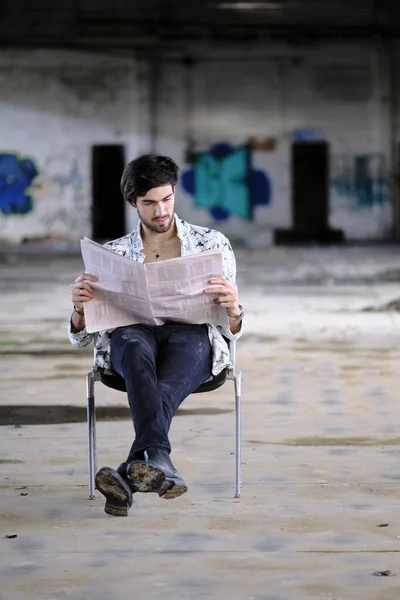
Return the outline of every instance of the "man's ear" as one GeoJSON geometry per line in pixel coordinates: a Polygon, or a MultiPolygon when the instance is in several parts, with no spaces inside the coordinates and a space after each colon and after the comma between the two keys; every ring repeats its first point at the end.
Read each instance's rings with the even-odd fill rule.
{"type": "Polygon", "coordinates": [[[136,205],[136,201],[129,201],[130,205],[134,208],[136,209],[137,207],[136,205]]]}

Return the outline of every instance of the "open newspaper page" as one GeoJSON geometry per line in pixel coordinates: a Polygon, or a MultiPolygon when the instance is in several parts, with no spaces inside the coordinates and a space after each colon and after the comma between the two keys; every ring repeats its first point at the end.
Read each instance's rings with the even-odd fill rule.
{"type": "Polygon", "coordinates": [[[161,325],[167,321],[174,321],[198,324],[207,323],[226,326],[229,322],[225,309],[214,304],[215,294],[204,294],[204,289],[211,286],[209,280],[213,277],[223,277],[223,261],[221,252],[209,251],[184,257],[146,264],[140,263],[120,255],[86,238],[80,242],[86,272],[96,276],[99,281],[89,283],[95,291],[94,299],[84,303],[86,329],[90,333],[137,323],[155,325],[161,325]]]}
{"type": "Polygon", "coordinates": [[[86,328],[89,333],[136,323],[149,324],[157,324],[153,316],[147,286],[144,265],[125,257],[105,248],[99,244],[85,238],[80,244],[86,272],[96,276],[100,280],[96,282],[90,282],[91,287],[96,290],[93,300],[84,304],[86,328]]]}
{"type": "Polygon", "coordinates": [[[198,254],[146,264],[147,285],[152,305],[153,314],[157,322],[176,321],[198,324],[207,323],[218,325],[228,325],[229,321],[226,310],[214,303],[216,295],[212,294],[205,294],[204,290],[213,286],[209,282],[212,277],[223,277],[223,262],[222,253],[218,251],[207,251],[198,254]]]}

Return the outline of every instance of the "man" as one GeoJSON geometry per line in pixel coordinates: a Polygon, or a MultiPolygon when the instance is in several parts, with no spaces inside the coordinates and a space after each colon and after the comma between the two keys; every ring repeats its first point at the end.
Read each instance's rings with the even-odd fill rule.
{"type": "MultiPolygon", "coordinates": [[[[175,214],[175,189],[178,178],[178,167],[171,158],[146,154],[126,165],[121,181],[121,190],[126,200],[137,210],[139,221],[136,230],[120,239],[104,244],[107,248],[134,260],[145,263],[198,253],[212,249],[221,251],[223,255],[223,277],[210,280],[213,287],[205,289],[205,293],[217,294],[215,302],[225,308],[229,317],[230,327],[187,324],[168,322],[161,326],[152,326],[137,324],[98,333],[95,366],[112,369],[124,378],[135,431],[135,438],[126,461],[116,470],[104,466],[96,475],[96,488],[106,497],[105,512],[117,516],[126,516],[132,503],[132,492],[154,492],[167,499],[178,497],[187,491],[187,487],[170,460],[171,447],[168,434],[173,416],[183,400],[213,375],[217,375],[230,364],[228,347],[224,338],[235,339],[241,335],[244,311],[238,300],[235,257],[228,239],[217,231],[188,224],[175,214]]],[[[84,303],[95,297],[90,281],[97,281],[94,276],[84,273],[71,285],[74,310],[69,321],[69,336],[72,344],[86,347],[94,337],[85,330],[84,303]]]]}

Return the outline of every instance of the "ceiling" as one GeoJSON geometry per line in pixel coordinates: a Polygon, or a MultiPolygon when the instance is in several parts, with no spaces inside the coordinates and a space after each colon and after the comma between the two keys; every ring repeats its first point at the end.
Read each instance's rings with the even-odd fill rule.
{"type": "Polygon", "coordinates": [[[162,48],[165,44],[169,47],[193,41],[222,41],[253,40],[275,37],[283,38],[360,37],[383,36],[387,38],[400,36],[400,0],[179,0],[9,0],[6,6],[0,7],[0,46],[5,47],[113,48],[162,48]]]}

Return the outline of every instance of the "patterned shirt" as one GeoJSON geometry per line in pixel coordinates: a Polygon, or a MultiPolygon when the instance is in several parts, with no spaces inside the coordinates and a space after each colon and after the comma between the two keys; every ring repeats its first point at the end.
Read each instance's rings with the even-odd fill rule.
{"type": "MultiPolygon", "coordinates": [[[[230,242],[223,234],[218,231],[190,224],[175,215],[177,234],[181,242],[181,256],[186,256],[210,250],[221,250],[223,257],[223,278],[236,286],[236,262],[230,242]]],[[[225,368],[231,366],[228,346],[224,338],[229,340],[238,339],[242,334],[244,321],[238,333],[232,334],[228,326],[222,326],[208,325],[208,333],[212,349],[212,375],[217,375],[225,368]]],[[[104,244],[105,247],[121,255],[142,263],[145,260],[139,222],[135,230],[129,234],[116,240],[104,244]]],[[[111,369],[110,352],[110,336],[113,330],[100,331],[96,337],[95,356],[95,366],[100,368],[111,369]]],[[[79,347],[88,346],[95,336],[87,332],[85,328],[75,334],[72,330],[71,316],[68,323],[68,335],[72,344],[79,347]]]]}

